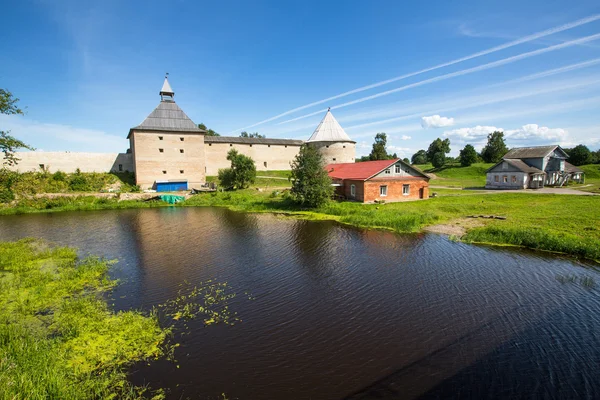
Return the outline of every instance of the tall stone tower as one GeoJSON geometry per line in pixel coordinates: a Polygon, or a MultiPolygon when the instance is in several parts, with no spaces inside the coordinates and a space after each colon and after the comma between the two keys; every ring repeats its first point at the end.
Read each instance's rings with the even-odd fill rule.
{"type": "Polygon", "coordinates": [[[205,131],[200,129],[183,111],[174,101],[174,93],[166,76],[160,93],[161,101],[155,109],[141,124],[130,129],[128,137],[133,157],[134,170],[136,177],[136,183],[144,189],[154,188],[160,191],[160,186],[172,186],[181,189],[197,186],[205,182],[205,160],[204,137],[205,131]]]}
{"type": "Polygon", "coordinates": [[[307,141],[307,145],[312,146],[319,150],[323,156],[325,164],[346,163],[350,163],[355,162],[355,141],[352,141],[329,110],[328,111],[312,135],[307,141]]]}

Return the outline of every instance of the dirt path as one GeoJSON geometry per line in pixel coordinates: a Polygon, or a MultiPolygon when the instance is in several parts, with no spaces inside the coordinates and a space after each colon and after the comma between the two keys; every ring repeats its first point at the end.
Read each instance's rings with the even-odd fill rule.
{"type": "Polygon", "coordinates": [[[514,194],[512,193],[531,194],[553,194],[576,195],[593,196],[599,194],[589,192],[581,191],[576,189],[547,187],[540,189],[509,190],[501,190],[471,189],[467,189],[455,187],[444,186],[430,185],[430,189],[449,189],[456,190],[471,191],[478,194],[498,194],[507,193],[514,194]]]}
{"type": "Polygon", "coordinates": [[[465,234],[467,230],[473,228],[483,226],[484,224],[483,220],[472,218],[460,218],[449,222],[444,224],[438,224],[426,227],[423,231],[434,233],[456,236],[460,238],[465,234]]]}

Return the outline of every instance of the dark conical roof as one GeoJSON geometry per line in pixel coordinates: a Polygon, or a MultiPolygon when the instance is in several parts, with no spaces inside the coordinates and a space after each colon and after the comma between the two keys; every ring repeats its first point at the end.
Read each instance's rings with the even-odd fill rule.
{"type": "Polygon", "coordinates": [[[161,91],[161,101],[151,114],[150,113],[142,123],[130,129],[130,133],[134,130],[170,132],[189,132],[202,134],[206,132],[198,127],[175,102],[172,98],[173,92],[166,78],[161,91]],[[168,94],[171,96],[162,96],[168,94]]]}
{"type": "Polygon", "coordinates": [[[131,129],[142,130],[178,131],[195,132],[203,132],[183,111],[174,101],[161,101],[152,113],[139,125],[131,129]]]}

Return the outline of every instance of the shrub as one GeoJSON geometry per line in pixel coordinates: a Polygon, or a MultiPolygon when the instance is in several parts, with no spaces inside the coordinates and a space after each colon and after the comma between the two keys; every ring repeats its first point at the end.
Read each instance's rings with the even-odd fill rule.
{"type": "Polygon", "coordinates": [[[0,203],[8,203],[14,200],[15,198],[14,194],[9,188],[3,187],[0,186],[0,203]]]}
{"type": "Polygon", "coordinates": [[[231,168],[223,169],[219,170],[218,177],[221,186],[227,189],[240,189],[247,188],[250,184],[255,182],[256,176],[256,167],[253,159],[237,152],[237,150],[233,149],[228,152],[227,160],[231,161],[231,168]]]}

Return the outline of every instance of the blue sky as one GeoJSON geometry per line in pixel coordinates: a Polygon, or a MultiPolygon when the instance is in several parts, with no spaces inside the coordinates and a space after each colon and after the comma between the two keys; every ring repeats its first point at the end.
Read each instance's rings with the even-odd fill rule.
{"type": "Polygon", "coordinates": [[[437,137],[450,137],[453,156],[468,142],[480,148],[490,130],[504,129],[510,146],[558,143],[568,147],[582,142],[593,149],[600,148],[600,3],[593,1],[440,1],[418,2],[390,1],[215,1],[22,1],[2,6],[5,37],[0,43],[0,85],[14,93],[27,108],[26,116],[0,116],[0,126],[43,151],[125,151],[128,129],[138,124],[157,106],[164,73],[168,71],[177,103],[197,123],[202,122],[223,135],[238,135],[242,127],[275,138],[308,139],[329,106],[350,137],[357,141],[358,156],[368,153],[376,132],[387,132],[390,152],[407,157],[437,137]]]}

